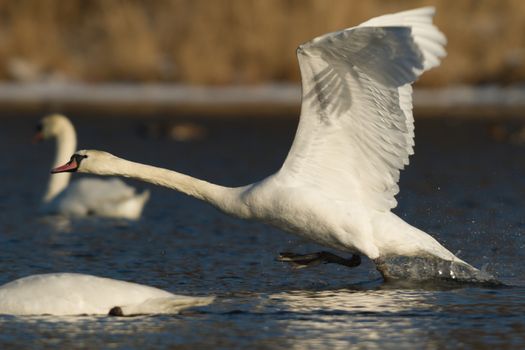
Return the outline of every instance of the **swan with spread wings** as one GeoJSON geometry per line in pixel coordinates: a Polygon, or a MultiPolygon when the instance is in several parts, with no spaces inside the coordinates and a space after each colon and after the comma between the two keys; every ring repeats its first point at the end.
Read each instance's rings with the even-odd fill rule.
{"type": "Polygon", "coordinates": [[[427,7],[374,18],[358,26],[318,37],[300,46],[297,50],[302,79],[302,97],[301,116],[294,142],[282,168],[276,173],[257,183],[235,188],[223,187],[173,171],[127,161],[105,152],[95,151],[78,151],[65,166],[57,168],[53,172],[75,171],[106,175],[117,175],[135,178],[174,189],[208,202],[226,213],[243,218],[263,221],[333,249],[356,254],[349,260],[328,252],[306,254],[282,253],[279,259],[303,266],[321,261],[353,266],[360,265],[359,253],[373,260],[386,278],[426,279],[434,276],[406,273],[397,268],[391,269],[385,262],[398,257],[432,260],[432,274],[456,278],[463,272],[467,280],[481,272],[458,258],[428,234],[408,224],[390,210],[395,207],[400,170],[408,163],[414,147],[414,121],[412,113],[412,83],[425,71],[439,65],[445,51],[446,38],[432,23],[434,8],[427,7]]]}

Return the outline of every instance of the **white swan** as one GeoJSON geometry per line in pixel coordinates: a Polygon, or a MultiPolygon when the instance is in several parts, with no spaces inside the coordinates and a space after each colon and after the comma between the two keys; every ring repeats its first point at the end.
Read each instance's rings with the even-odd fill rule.
{"type": "MultiPolygon", "coordinates": [[[[224,212],[241,218],[261,220],[336,250],[363,254],[372,259],[386,278],[426,279],[445,273],[447,278],[469,278],[480,272],[456,257],[428,234],[408,224],[390,210],[396,206],[399,172],[408,162],[409,155],[413,154],[414,136],[411,84],[426,70],[438,65],[444,54],[445,37],[432,23],[434,8],[427,7],[374,18],[356,27],[320,36],[298,47],[297,54],[302,76],[302,104],[300,121],[293,145],[281,169],[260,182],[237,188],[227,188],[172,171],[123,160],[105,152],[84,150],[76,153],[66,165],[56,168],[54,172],[74,171],[104,175],[116,175],[134,178],[171,188],[210,203],[224,212]],[[418,262],[429,260],[432,269],[394,269],[387,263],[400,257],[416,257],[418,262]]],[[[324,252],[307,256],[306,260],[338,261],[324,252]]],[[[286,255],[287,260],[302,262],[306,257],[286,255]]],[[[353,258],[346,265],[359,265],[359,259],[353,258]]]]}
{"type": "MultiPolygon", "coordinates": [[[[64,215],[81,216],[93,215],[105,217],[122,218],[133,220],[140,218],[143,208],[149,197],[149,190],[139,194],[135,194],[135,189],[127,185],[119,179],[111,179],[107,180],[92,178],[80,179],[69,185],[70,174],[62,174],[50,178],[42,205],[42,211],[46,213],[59,213],[64,215]]],[[[72,123],[64,115],[54,114],[43,118],[39,124],[35,140],[55,138],[57,149],[53,166],[56,167],[66,161],[76,149],[76,134],[72,123]]]]}
{"type": "Polygon", "coordinates": [[[214,297],[195,297],[176,295],[160,289],[144,285],[106,278],[83,274],[69,273],[52,273],[24,277],[0,286],[0,314],[19,315],[105,315],[126,316],[148,314],[167,314],[176,313],[185,308],[210,304],[214,297]]]}

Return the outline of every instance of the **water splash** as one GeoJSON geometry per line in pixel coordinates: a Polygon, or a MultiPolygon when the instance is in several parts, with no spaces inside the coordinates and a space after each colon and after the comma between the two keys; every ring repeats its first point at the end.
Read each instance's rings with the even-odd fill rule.
{"type": "Polygon", "coordinates": [[[461,283],[480,284],[494,286],[501,286],[504,284],[498,280],[484,268],[480,270],[460,261],[449,261],[433,256],[390,256],[376,259],[375,261],[376,267],[386,281],[395,280],[420,281],[431,281],[435,282],[444,281],[455,281],[461,283]]]}

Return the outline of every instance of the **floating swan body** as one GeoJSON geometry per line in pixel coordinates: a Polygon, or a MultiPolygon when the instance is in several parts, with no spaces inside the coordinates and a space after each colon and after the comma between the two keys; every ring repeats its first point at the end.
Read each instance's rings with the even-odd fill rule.
{"type": "MultiPolygon", "coordinates": [[[[84,216],[91,215],[116,218],[123,218],[133,220],[140,218],[143,208],[149,197],[149,190],[139,194],[135,194],[135,189],[127,185],[119,179],[111,179],[107,180],[92,178],[80,179],[70,184],[70,174],[62,174],[51,177],[42,204],[42,211],[46,213],[58,213],[70,216],[84,216]]],[[[64,116],[56,114],[43,118],[39,126],[37,137],[43,139],[56,138],[57,150],[53,167],[62,164],[76,149],[76,132],[71,122],[64,116]]]]}
{"type": "Polygon", "coordinates": [[[69,273],[53,273],[49,274],[34,275],[19,279],[0,286],[0,314],[21,315],[106,315],[127,316],[145,314],[166,314],[177,313],[181,310],[189,307],[207,305],[213,301],[213,297],[195,297],[176,295],[160,289],[144,285],[106,278],[83,274],[69,273]]]}
{"type": "Polygon", "coordinates": [[[385,278],[418,278],[407,274],[389,274],[398,269],[389,269],[384,266],[393,257],[421,257],[440,260],[450,265],[456,264],[471,272],[474,280],[479,271],[458,258],[428,234],[408,224],[391,211],[397,204],[395,197],[399,189],[397,184],[400,171],[407,164],[414,146],[414,122],[412,114],[412,83],[425,71],[438,65],[445,54],[445,37],[432,23],[434,8],[428,7],[374,18],[356,27],[318,37],[300,46],[297,51],[302,78],[302,101],[300,121],[292,147],[281,169],[276,173],[257,183],[237,188],[229,188],[212,184],[177,172],[127,161],[101,151],[78,151],[67,164],[54,170],[55,172],[74,171],[104,175],[115,175],[129,177],[174,189],[210,203],[226,213],[242,218],[260,220],[337,250],[363,254],[374,260],[385,278]]]}

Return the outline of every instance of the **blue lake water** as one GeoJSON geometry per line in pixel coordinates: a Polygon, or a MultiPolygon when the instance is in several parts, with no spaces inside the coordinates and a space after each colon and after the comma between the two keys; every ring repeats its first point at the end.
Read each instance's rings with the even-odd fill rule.
{"type": "MultiPolygon", "coordinates": [[[[24,317],[0,316],[0,348],[87,348],[217,348],[268,348],[307,349],[356,347],[373,349],[418,348],[436,349],[475,348],[525,348],[525,146],[491,138],[493,121],[423,119],[416,122],[416,151],[407,170],[402,173],[396,213],[410,223],[431,233],[463,259],[478,267],[485,266],[511,287],[494,289],[471,286],[396,285],[384,283],[369,260],[354,270],[329,264],[296,271],[274,259],[282,251],[313,252],[321,248],[263,224],[231,218],[196,200],[174,192],[133,181],[127,181],[139,188],[150,188],[153,193],[140,221],[133,223],[118,220],[72,219],[38,216],[37,208],[46,183],[54,151],[53,143],[32,145],[30,141],[38,116],[2,116],[0,134],[0,284],[31,274],[54,272],[81,272],[156,286],[180,294],[218,296],[214,304],[185,311],[181,315],[125,318],[103,317],[24,317]]],[[[285,157],[295,132],[296,119],[191,119],[207,133],[203,139],[186,142],[173,141],[164,131],[175,121],[161,118],[94,117],[74,114],[70,116],[77,128],[80,148],[102,149],[132,160],[170,168],[220,184],[234,186],[256,181],[277,170],[285,157]]],[[[505,126],[511,130],[520,124],[508,121],[505,126]]]]}

